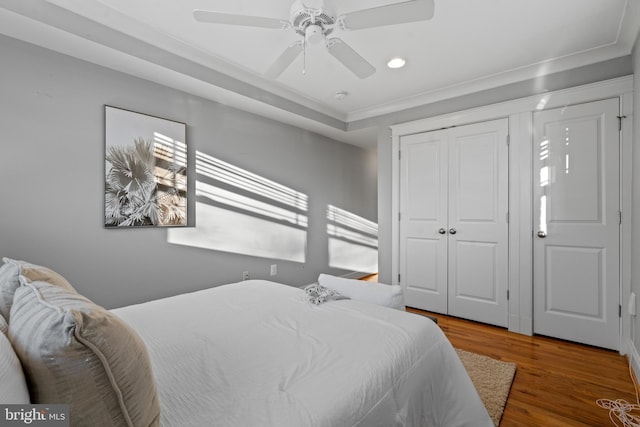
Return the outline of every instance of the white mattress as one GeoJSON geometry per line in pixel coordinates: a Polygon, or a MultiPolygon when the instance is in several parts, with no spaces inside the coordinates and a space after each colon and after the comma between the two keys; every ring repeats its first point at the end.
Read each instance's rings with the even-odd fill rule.
{"type": "Polygon", "coordinates": [[[353,300],[330,301],[317,307],[308,303],[301,289],[262,280],[251,280],[132,306],[111,310],[133,327],[147,344],[156,378],[161,404],[161,426],[277,427],[416,426],[467,426],[480,427],[493,425],[456,353],[439,328],[429,318],[353,300]]]}

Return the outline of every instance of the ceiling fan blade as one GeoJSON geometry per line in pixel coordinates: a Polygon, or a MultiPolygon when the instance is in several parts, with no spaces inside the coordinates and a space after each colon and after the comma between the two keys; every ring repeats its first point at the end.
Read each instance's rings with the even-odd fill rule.
{"type": "Polygon", "coordinates": [[[333,56],[350,70],[357,76],[362,79],[366,78],[374,74],[376,70],[373,66],[342,40],[337,38],[334,38],[327,40],[327,48],[330,54],[333,56]]]}
{"type": "Polygon", "coordinates": [[[434,0],[413,0],[352,12],[341,17],[346,29],[355,30],[390,25],[428,20],[432,18],[434,13],[434,0]]]}
{"type": "Polygon", "coordinates": [[[207,23],[212,23],[230,25],[255,27],[275,29],[282,29],[288,27],[288,22],[283,20],[272,18],[255,16],[228,14],[205,10],[198,10],[193,10],[193,15],[196,21],[207,23]]]}
{"type": "Polygon", "coordinates": [[[276,60],[267,71],[265,74],[269,77],[273,78],[277,78],[299,55],[303,50],[303,41],[298,41],[287,48],[276,60]]]}

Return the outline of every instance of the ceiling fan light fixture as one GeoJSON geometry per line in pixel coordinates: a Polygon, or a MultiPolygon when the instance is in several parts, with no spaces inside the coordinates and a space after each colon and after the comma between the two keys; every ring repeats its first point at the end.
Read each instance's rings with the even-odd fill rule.
{"type": "Polygon", "coordinates": [[[394,57],[387,62],[387,67],[393,69],[398,69],[403,67],[406,65],[406,61],[404,58],[398,57],[394,57]]]}
{"type": "Polygon", "coordinates": [[[324,33],[323,28],[319,25],[312,24],[307,26],[305,30],[305,39],[308,44],[312,45],[316,45],[321,43],[324,39],[324,33]]]}

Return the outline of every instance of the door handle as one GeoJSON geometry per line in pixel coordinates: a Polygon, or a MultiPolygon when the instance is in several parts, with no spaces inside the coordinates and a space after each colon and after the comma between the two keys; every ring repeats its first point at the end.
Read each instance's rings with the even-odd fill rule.
{"type": "Polygon", "coordinates": [[[449,231],[450,234],[455,235],[457,232],[458,231],[454,228],[450,228],[449,231]]]}
{"type": "Polygon", "coordinates": [[[446,232],[447,232],[445,228],[440,228],[438,231],[438,233],[442,235],[446,234],[446,232]]]}
{"type": "Polygon", "coordinates": [[[537,232],[537,236],[540,238],[544,238],[547,237],[547,233],[545,231],[541,230],[537,232]]]}

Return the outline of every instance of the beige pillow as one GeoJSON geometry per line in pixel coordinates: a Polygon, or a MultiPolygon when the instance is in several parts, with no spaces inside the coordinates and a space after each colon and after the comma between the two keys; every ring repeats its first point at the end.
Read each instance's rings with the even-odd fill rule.
{"type": "Polygon", "coordinates": [[[10,321],[10,312],[14,294],[16,289],[20,286],[20,274],[29,281],[44,281],[64,288],[70,290],[75,291],[72,285],[63,277],[49,268],[33,264],[23,261],[10,259],[5,257],[3,260],[4,264],[0,268],[0,314],[8,321],[10,321]]]}
{"type": "Polygon", "coordinates": [[[16,290],[9,325],[9,338],[23,366],[32,402],[36,404],[57,403],[70,405],[70,417],[72,425],[93,426],[116,426],[143,427],[159,425],[160,411],[155,382],[146,347],[135,331],[115,315],[79,294],[45,282],[27,282],[16,290]]]}
{"type": "Polygon", "coordinates": [[[4,334],[6,336],[8,332],[8,324],[3,316],[0,313],[0,333],[4,334]]]}
{"type": "Polygon", "coordinates": [[[30,404],[29,394],[22,367],[6,335],[8,325],[4,323],[4,319],[0,314],[0,403],[5,404],[30,404]]]}

